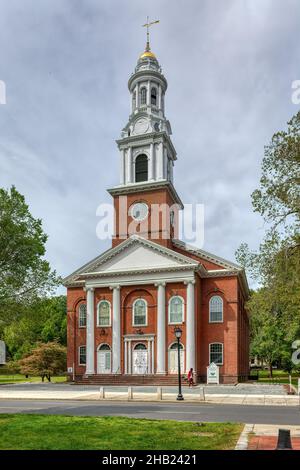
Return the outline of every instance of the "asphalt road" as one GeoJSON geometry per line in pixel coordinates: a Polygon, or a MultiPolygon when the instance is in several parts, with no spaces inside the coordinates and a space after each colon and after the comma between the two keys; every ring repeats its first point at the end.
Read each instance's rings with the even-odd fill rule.
{"type": "Polygon", "coordinates": [[[300,407],[266,406],[211,404],[173,403],[135,403],[107,402],[97,403],[88,401],[30,400],[0,400],[0,401],[0,413],[22,413],[85,416],[125,416],[135,418],[166,419],[172,419],[180,421],[226,422],[234,422],[264,424],[296,425],[300,424],[300,407]]]}

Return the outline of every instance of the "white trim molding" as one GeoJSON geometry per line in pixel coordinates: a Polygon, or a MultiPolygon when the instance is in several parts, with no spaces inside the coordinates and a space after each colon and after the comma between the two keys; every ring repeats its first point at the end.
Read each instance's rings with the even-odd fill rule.
{"type": "Polygon", "coordinates": [[[148,326],[148,305],[147,301],[143,298],[136,298],[132,305],[132,326],[137,328],[139,327],[143,327],[148,326]],[[145,313],[146,319],[145,323],[141,324],[135,324],[135,306],[138,301],[140,301],[144,302],[145,306],[145,313]]]}
{"type": "Polygon", "coordinates": [[[185,319],[185,302],[183,297],[179,295],[172,295],[169,300],[168,303],[168,324],[171,325],[180,325],[184,323],[185,319]],[[182,302],[182,318],[180,322],[171,322],[170,316],[171,314],[171,300],[175,298],[179,298],[182,302]]]}
{"type": "Polygon", "coordinates": [[[106,300],[107,299],[103,299],[98,302],[96,312],[97,310],[97,326],[98,328],[102,328],[111,327],[111,305],[110,301],[106,300]],[[109,306],[109,324],[105,325],[101,325],[99,321],[99,308],[101,303],[107,303],[109,306]]]}

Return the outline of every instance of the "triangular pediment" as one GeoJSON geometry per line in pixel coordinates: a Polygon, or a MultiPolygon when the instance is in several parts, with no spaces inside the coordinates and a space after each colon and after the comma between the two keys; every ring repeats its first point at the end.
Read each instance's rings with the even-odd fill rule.
{"type": "Polygon", "coordinates": [[[200,266],[198,262],[179,253],[164,247],[159,244],[142,238],[136,235],[134,235],[116,247],[109,250],[81,268],[71,275],[66,278],[64,283],[67,284],[73,280],[78,280],[92,275],[94,276],[98,274],[100,276],[119,273],[157,271],[184,269],[194,269],[200,266]]]}
{"type": "Polygon", "coordinates": [[[150,247],[142,245],[137,243],[128,247],[124,250],[116,255],[111,259],[105,262],[99,266],[99,271],[103,272],[104,271],[108,273],[119,271],[137,270],[141,269],[144,270],[148,269],[173,268],[182,266],[183,263],[179,260],[171,257],[150,247]]]}

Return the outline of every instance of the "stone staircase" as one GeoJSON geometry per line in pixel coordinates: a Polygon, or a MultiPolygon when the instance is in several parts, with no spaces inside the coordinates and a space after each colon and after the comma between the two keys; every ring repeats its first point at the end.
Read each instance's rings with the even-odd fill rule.
{"type": "MultiPolygon", "coordinates": [[[[96,375],[77,377],[76,378],[75,384],[86,385],[112,385],[127,386],[150,385],[178,385],[178,375],[164,375],[160,376],[156,375],[128,375],[110,374],[96,375]]],[[[186,385],[188,380],[182,375],[182,385],[186,385]]]]}

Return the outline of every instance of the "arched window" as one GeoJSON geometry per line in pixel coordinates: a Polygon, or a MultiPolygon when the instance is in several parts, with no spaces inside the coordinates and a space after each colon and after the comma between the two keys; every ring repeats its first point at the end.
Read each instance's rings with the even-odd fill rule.
{"type": "Polygon", "coordinates": [[[156,106],[157,104],[157,89],[154,87],[152,87],[151,90],[151,105],[152,105],[156,106]]]}
{"type": "Polygon", "coordinates": [[[80,304],[79,309],[79,327],[86,327],[87,315],[87,308],[86,304],[80,304]]]}
{"type": "Polygon", "coordinates": [[[140,91],[141,101],[141,105],[146,105],[147,97],[147,91],[146,87],[142,87],[140,91]]]}
{"type": "Polygon", "coordinates": [[[86,365],[86,346],[80,346],[79,349],[79,365],[86,365]]]}
{"type": "Polygon", "coordinates": [[[135,182],[140,182],[149,180],[148,179],[148,159],[146,155],[145,154],[141,154],[140,156],[139,154],[135,161],[135,182]]]}
{"type": "Polygon", "coordinates": [[[169,323],[171,324],[175,324],[182,323],[183,321],[184,307],[184,303],[182,298],[178,296],[174,296],[170,299],[169,304],[169,323]]]}
{"type": "Polygon", "coordinates": [[[147,324],[147,302],[143,299],[139,299],[134,302],[133,307],[133,326],[146,326],[147,324]]]}
{"type": "Polygon", "coordinates": [[[147,348],[144,344],[140,343],[136,345],[135,344],[134,350],[147,350],[147,348]]]}
{"type": "Polygon", "coordinates": [[[98,347],[97,356],[97,372],[98,374],[102,374],[111,373],[111,349],[109,345],[107,344],[102,344],[98,347]]]}
{"type": "Polygon", "coordinates": [[[222,365],[223,363],[223,344],[221,343],[211,343],[209,346],[209,362],[210,364],[213,362],[218,365],[222,365]]]}
{"type": "Polygon", "coordinates": [[[111,311],[110,304],[107,300],[103,300],[99,302],[98,307],[98,326],[104,327],[106,326],[110,326],[111,324],[111,311]]]}
{"type": "Polygon", "coordinates": [[[223,301],[221,297],[219,296],[212,296],[209,302],[209,321],[213,323],[216,322],[223,322],[223,301]]]}
{"type": "MultiPolygon", "coordinates": [[[[168,369],[169,373],[178,373],[178,343],[174,343],[169,347],[168,356],[168,369]]],[[[180,355],[180,365],[181,373],[184,373],[184,352],[183,345],[179,343],[180,355]]]]}

